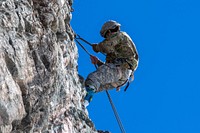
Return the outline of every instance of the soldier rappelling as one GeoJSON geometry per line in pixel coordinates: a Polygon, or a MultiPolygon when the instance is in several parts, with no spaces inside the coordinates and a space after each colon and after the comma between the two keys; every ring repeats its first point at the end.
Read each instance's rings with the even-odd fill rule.
{"type": "Polygon", "coordinates": [[[93,64],[98,65],[98,66],[97,70],[89,74],[85,82],[85,86],[87,93],[84,99],[84,103],[86,107],[91,101],[94,94],[101,91],[105,90],[109,90],[115,88],[119,91],[121,86],[123,86],[128,80],[131,75],[134,76],[134,72],[136,69],[138,65],[138,53],[135,45],[130,37],[127,33],[120,31],[120,26],[121,26],[118,22],[111,20],[103,24],[102,28],[100,32],[101,36],[105,38],[103,41],[97,44],[92,44],[92,47],[95,52],[100,52],[106,55],[106,61],[105,63],[100,60],[95,56],[90,55],[91,61],[93,64]]]}

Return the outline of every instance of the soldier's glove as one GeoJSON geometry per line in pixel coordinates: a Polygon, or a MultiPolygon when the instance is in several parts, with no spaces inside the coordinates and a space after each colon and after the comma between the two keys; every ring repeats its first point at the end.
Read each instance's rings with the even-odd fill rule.
{"type": "Polygon", "coordinates": [[[99,60],[96,56],[91,55],[90,58],[93,65],[94,63],[94,65],[98,64],[99,60]]]}
{"type": "Polygon", "coordinates": [[[99,50],[97,44],[92,44],[92,47],[95,52],[99,52],[99,50]]]}

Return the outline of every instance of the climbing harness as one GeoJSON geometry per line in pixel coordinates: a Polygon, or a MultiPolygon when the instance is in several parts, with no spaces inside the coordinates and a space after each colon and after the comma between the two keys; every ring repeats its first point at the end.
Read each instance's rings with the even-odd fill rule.
{"type": "MultiPolygon", "coordinates": [[[[112,108],[117,121],[119,126],[122,133],[126,133],[122,123],[120,119],[119,114],[118,114],[113,102],[110,95],[108,91],[106,89],[106,93],[107,95],[112,108]]],[[[86,53],[90,56],[92,56],[86,49],[78,40],[79,39],[83,41],[91,46],[93,45],[87,41],[79,36],[79,35],[75,35],[78,36],[78,37],[75,38],[76,41],[86,53]]],[[[97,66],[95,65],[96,70],[97,68],[97,66]]]]}

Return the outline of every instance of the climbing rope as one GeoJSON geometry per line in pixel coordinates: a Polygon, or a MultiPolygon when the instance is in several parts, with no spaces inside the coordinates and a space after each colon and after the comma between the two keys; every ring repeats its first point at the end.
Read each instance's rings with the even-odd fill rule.
{"type": "MultiPolygon", "coordinates": [[[[106,93],[108,97],[110,103],[113,110],[114,114],[119,126],[122,133],[126,133],[122,123],[120,119],[119,115],[115,107],[110,95],[108,91],[106,89],[106,93]]],[[[76,35],[75,41],[76,39],[76,41],[86,53],[90,56],[92,56],[87,50],[78,40],[79,39],[83,41],[91,46],[93,45],[87,41],[79,36],[80,35],[76,35]]],[[[97,70],[97,66],[95,64],[95,66],[97,70]]]]}
{"type": "MultiPolygon", "coordinates": [[[[90,56],[92,56],[92,54],[90,54],[86,48],[79,42],[77,38],[75,38],[76,41],[86,53],[90,56]]],[[[95,63],[95,67],[97,70],[97,65],[95,63]]],[[[80,39],[80,38],[79,37],[79,39],[80,39]]],[[[89,43],[89,42],[88,41],[88,43],[89,43]]]]}
{"type": "Polygon", "coordinates": [[[113,102],[110,95],[108,91],[106,89],[106,93],[108,97],[108,98],[113,110],[115,116],[119,126],[122,133],[125,133],[125,130],[119,116],[113,102]]]}
{"type": "Polygon", "coordinates": [[[90,56],[92,56],[87,50],[87,49],[77,40],[81,38],[75,38],[76,41],[86,53],[90,56]]]}
{"type": "MultiPolygon", "coordinates": [[[[91,46],[92,46],[92,43],[89,42],[81,37],[79,37],[81,36],[77,34],[75,35],[75,39],[81,46],[84,50],[85,48],[84,49],[82,43],[81,45],[80,42],[77,41],[79,39],[86,43],[87,44],[91,46]]],[[[102,53],[100,53],[104,55],[106,54],[102,53]]],[[[86,51],[87,51],[88,50],[86,50],[86,51]]],[[[91,55],[91,54],[90,53],[90,55],[91,55]]]]}
{"type": "Polygon", "coordinates": [[[92,46],[92,44],[86,40],[81,37],[79,36],[81,35],[76,34],[76,38],[74,39],[79,39],[88,44],[91,46],[92,46]]]}

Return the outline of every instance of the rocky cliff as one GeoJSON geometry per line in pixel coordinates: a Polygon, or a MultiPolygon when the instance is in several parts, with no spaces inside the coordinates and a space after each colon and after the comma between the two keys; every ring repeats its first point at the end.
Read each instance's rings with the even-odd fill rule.
{"type": "Polygon", "coordinates": [[[82,133],[93,133],[97,132],[92,122],[88,117],[85,109],[81,101],[85,93],[77,72],[77,61],[78,55],[77,48],[74,42],[74,34],[70,24],[72,8],[72,0],[1,0],[0,3],[0,133],[82,133]]]}

